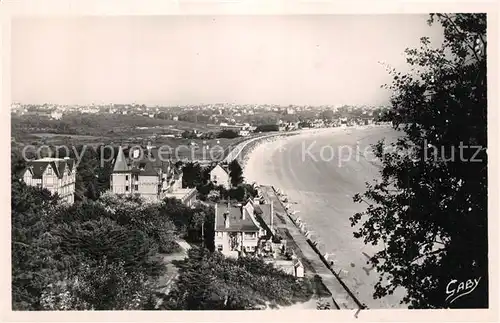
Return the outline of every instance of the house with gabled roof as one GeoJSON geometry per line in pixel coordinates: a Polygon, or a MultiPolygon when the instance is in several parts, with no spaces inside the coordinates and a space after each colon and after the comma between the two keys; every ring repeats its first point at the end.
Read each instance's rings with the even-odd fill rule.
{"type": "Polygon", "coordinates": [[[116,194],[128,194],[132,195],[136,194],[150,201],[159,201],[167,197],[179,198],[183,203],[189,206],[196,200],[196,191],[192,189],[183,189],[182,184],[182,171],[176,167],[170,160],[157,149],[151,147],[128,150],[128,159],[122,147],[119,147],[118,153],[114,162],[114,166],[110,181],[110,187],[112,192],[116,194]]]}
{"type": "Polygon", "coordinates": [[[251,204],[254,210],[254,213],[256,217],[262,225],[267,231],[267,233],[271,235],[275,235],[276,231],[274,223],[274,206],[272,200],[270,204],[261,204],[249,199],[246,204],[251,204]]]}
{"type": "Polygon", "coordinates": [[[210,181],[216,186],[222,185],[224,188],[229,189],[231,188],[231,185],[229,173],[222,165],[218,164],[210,171],[210,181]]]}
{"type": "Polygon", "coordinates": [[[219,203],[215,205],[215,221],[214,225],[215,235],[214,237],[215,249],[227,256],[234,257],[238,257],[248,253],[252,254],[256,253],[259,243],[259,239],[262,235],[263,231],[260,225],[250,210],[240,205],[235,205],[219,203]]]}
{"type": "Polygon", "coordinates": [[[62,158],[53,158],[47,157],[28,162],[28,165],[21,175],[24,181],[28,185],[47,189],[53,194],[57,193],[61,200],[62,201],[69,204],[73,204],[74,200],[76,177],[76,168],[73,160],[68,157],[62,158]]]}
{"type": "Polygon", "coordinates": [[[262,241],[270,238],[274,235],[273,222],[273,210],[272,205],[258,205],[250,200],[243,204],[227,204],[221,203],[215,204],[215,234],[214,239],[215,249],[221,252],[225,255],[234,257],[243,256],[250,254],[257,254],[262,241]]]}

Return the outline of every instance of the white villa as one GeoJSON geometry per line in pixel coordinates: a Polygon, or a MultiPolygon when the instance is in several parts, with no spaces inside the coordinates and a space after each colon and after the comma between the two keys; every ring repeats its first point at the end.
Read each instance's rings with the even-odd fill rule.
{"type": "Polygon", "coordinates": [[[210,172],[210,181],[216,185],[216,186],[221,185],[226,189],[230,189],[231,185],[229,173],[220,165],[218,163],[210,172]]]}
{"type": "Polygon", "coordinates": [[[215,205],[215,234],[214,239],[215,249],[227,256],[236,257],[259,253],[259,246],[261,241],[268,239],[274,234],[273,225],[273,210],[272,205],[267,206],[255,204],[250,199],[245,205],[238,204],[234,205],[220,203],[215,205]]]}
{"type": "Polygon", "coordinates": [[[68,157],[64,158],[51,158],[47,157],[29,162],[28,166],[22,175],[24,182],[28,185],[47,189],[53,194],[57,193],[63,202],[70,204],[74,204],[74,198],[76,178],[76,169],[74,165],[74,161],[68,157]]]}

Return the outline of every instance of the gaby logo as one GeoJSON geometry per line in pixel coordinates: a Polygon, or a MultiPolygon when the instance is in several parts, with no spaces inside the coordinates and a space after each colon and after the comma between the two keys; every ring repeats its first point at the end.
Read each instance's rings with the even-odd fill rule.
{"type": "Polygon", "coordinates": [[[448,295],[445,300],[451,304],[457,299],[474,291],[479,284],[481,277],[477,278],[469,279],[466,281],[459,282],[459,281],[454,279],[449,282],[446,288],[446,294],[448,295]]]}

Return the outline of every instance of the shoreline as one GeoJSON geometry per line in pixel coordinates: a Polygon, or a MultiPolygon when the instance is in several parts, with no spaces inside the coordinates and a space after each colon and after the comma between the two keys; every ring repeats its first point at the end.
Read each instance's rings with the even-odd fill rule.
{"type": "Polygon", "coordinates": [[[244,169],[247,162],[250,158],[253,152],[261,145],[274,142],[278,140],[284,140],[290,137],[298,137],[306,135],[313,135],[329,133],[333,134],[342,132],[343,131],[348,131],[378,128],[387,128],[387,125],[364,125],[362,126],[336,127],[322,128],[301,129],[287,132],[276,132],[257,137],[250,138],[238,144],[239,145],[244,144],[244,147],[238,152],[236,157],[240,163],[241,167],[244,169]]]}
{"type": "MultiPolygon", "coordinates": [[[[284,203],[280,197],[287,196],[278,192],[274,186],[271,187],[275,193],[279,198],[280,203],[284,209],[285,213],[288,218],[300,231],[304,236],[306,240],[311,247],[316,253],[325,266],[329,269],[339,282],[347,293],[354,301],[360,309],[368,309],[368,307],[362,303],[357,298],[354,294],[343,281],[339,275],[339,273],[336,273],[327,258],[327,254],[323,255],[317,246],[318,244],[316,240],[311,239],[310,231],[306,229],[305,223],[301,222],[299,216],[295,219],[291,216],[289,210],[285,207],[284,203]]],[[[335,296],[333,294],[332,298],[336,306],[339,307],[339,306],[335,300],[335,296]]]]}
{"type": "MultiPolygon", "coordinates": [[[[337,278],[343,289],[356,304],[356,308],[385,308],[378,300],[374,300],[367,288],[372,284],[369,278],[366,282],[357,272],[351,272],[354,262],[358,261],[356,265],[359,269],[365,263],[346,255],[347,246],[346,241],[351,241],[347,237],[339,242],[344,245],[332,244],[329,237],[321,227],[326,220],[335,228],[335,232],[342,230],[334,220],[328,220],[327,216],[318,225],[317,217],[323,213],[313,212],[321,210],[304,203],[303,198],[298,200],[295,192],[287,192],[293,182],[288,181],[288,177],[281,178],[284,174],[279,171],[280,167],[290,167],[295,164],[287,159],[280,160],[279,156],[273,164],[268,162],[275,151],[283,149],[293,151],[297,144],[284,145],[290,141],[294,142],[304,135],[304,139],[310,139],[310,136],[327,134],[332,136],[341,135],[341,137],[356,138],[354,134],[359,130],[373,132],[371,130],[391,128],[384,125],[370,125],[366,126],[309,129],[284,135],[279,134],[256,142],[243,152],[243,172],[247,183],[254,184],[259,187],[266,186],[272,187],[286,210],[283,215],[289,222],[299,230],[305,240],[314,251],[314,256],[337,278]],[[273,168],[264,169],[263,165],[276,165],[275,173],[279,177],[273,177],[273,168]],[[299,216],[298,212],[303,212],[309,209],[308,213],[299,216]],[[320,235],[316,230],[323,231],[320,235]],[[292,134],[294,138],[288,138],[292,134]],[[287,200],[281,200],[284,196],[287,200]],[[330,264],[333,259],[334,265],[330,264]]],[[[369,254],[371,246],[363,245],[358,245],[353,240],[352,252],[358,252],[363,257],[367,256],[363,251],[369,254]]],[[[338,195],[338,199],[349,200],[338,194],[345,189],[341,184],[339,191],[332,196],[338,195]]],[[[348,203],[336,204],[337,208],[342,206],[347,207],[348,203]]],[[[290,158],[289,152],[284,152],[288,155],[278,154],[285,158],[290,158]]],[[[337,214],[341,215],[347,212],[336,210],[337,214]]],[[[329,191],[324,191],[326,195],[330,196],[329,191]]],[[[299,174],[305,170],[296,170],[299,174]]],[[[345,299],[342,292],[341,301],[345,299]]],[[[315,167],[313,162],[309,167],[315,167]]],[[[348,213],[352,210],[346,208],[348,213]]],[[[307,192],[306,194],[316,194],[307,192]]],[[[333,297],[336,301],[334,292],[333,297]]]]}

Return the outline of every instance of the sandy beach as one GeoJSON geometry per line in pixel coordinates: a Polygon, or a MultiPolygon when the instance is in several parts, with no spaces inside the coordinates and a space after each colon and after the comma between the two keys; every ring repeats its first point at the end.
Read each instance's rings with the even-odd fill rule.
{"type": "Polygon", "coordinates": [[[335,128],[307,130],[293,136],[268,138],[256,145],[245,157],[244,175],[248,183],[255,182],[262,185],[273,185],[287,195],[291,207],[312,232],[313,239],[319,242],[320,249],[329,255],[328,259],[334,261],[335,272],[339,272],[342,279],[359,300],[370,308],[391,308],[406,307],[398,304],[404,294],[402,290],[382,299],[373,299],[373,287],[380,276],[367,263],[368,258],[376,252],[375,247],[364,244],[362,240],[353,238],[353,229],[348,218],[357,212],[364,210],[364,206],[353,202],[352,197],[357,193],[365,191],[365,182],[370,182],[379,176],[377,163],[371,154],[370,145],[383,138],[391,141],[397,137],[398,133],[389,127],[366,126],[355,128],[335,128]]]}

